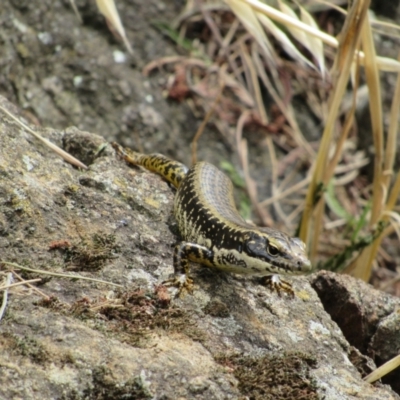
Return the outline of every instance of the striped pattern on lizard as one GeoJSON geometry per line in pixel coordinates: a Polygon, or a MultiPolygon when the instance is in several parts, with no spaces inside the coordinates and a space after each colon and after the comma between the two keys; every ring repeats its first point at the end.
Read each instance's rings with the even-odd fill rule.
{"type": "Polygon", "coordinates": [[[260,276],[265,276],[269,285],[279,293],[283,290],[293,295],[294,293],[290,283],[281,279],[279,274],[288,275],[306,274],[313,268],[307,257],[305,244],[298,238],[294,238],[276,229],[265,227],[257,227],[246,222],[239,214],[235,206],[233,195],[233,186],[229,178],[213,165],[206,162],[198,162],[190,169],[181,163],[171,160],[160,154],[147,155],[124,149],[114,142],[115,151],[128,163],[142,166],[160,175],[177,188],[174,203],[174,213],[182,240],[175,248],[173,263],[175,272],[174,277],[163,283],[179,287],[179,293],[184,290],[192,291],[193,282],[189,275],[189,262],[193,262],[233,273],[260,276]]]}

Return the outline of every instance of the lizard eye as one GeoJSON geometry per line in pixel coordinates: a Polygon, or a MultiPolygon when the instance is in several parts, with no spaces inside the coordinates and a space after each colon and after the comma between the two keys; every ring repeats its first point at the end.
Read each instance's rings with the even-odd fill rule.
{"type": "Polygon", "coordinates": [[[272,245],[269,245],[267,248],[268,253],[272,256],[276,256],[280,253],[279,252],[278,248],[272,245]]]}

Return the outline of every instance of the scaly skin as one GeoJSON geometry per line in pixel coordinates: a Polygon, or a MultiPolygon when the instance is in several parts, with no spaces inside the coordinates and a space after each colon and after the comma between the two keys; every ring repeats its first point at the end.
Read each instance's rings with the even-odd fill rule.
{"type": "Polygon", "coordinates": [[[114,142],[113,147],[128,163],[139,165],[159,174],[177,188],[174,204],[174,212],[183,241],[176,246],[174,253],[174,264],[175,276],[166,283],[179,287],[179,293],[184,289],[191,291],[193,282],[189,275],[189,261],[235,273],[264,276],[271,287],[279,292],[283,290],[293,295],[291,284],[281,279],[278,274],[293,275],[309,273],[312,268],[306,254],[305,244],[299,238],[293,238],[275,229],[264,227],[257,227],[247,223],[238,213],[233,198],[233,186],[228,177],[210,163],[198,162],[190,169],[180,163],[158,154],[146,155],[123,149],[114,142]]]}

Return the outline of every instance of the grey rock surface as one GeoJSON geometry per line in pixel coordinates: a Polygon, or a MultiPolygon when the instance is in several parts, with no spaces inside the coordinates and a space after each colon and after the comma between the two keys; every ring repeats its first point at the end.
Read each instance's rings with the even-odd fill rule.
{"type": "MultiPolygon", "coordinates": [[[[80,171],[65,162],[38,142],[1,113],[0,118],[0,219],[1,279],[11,269],[9,263],[46,271],[78,275],[109,281],[122,286],[118,287],[86,280],[76,280],[17,271],[25,279],[43,278],[36,286],[39,292],[21,285],[11,289],[5,315],[0,322],[0,398],[9,399],[287,399],[399,399],[387,386],[366,384],[349,358],[352,350],[338,326],[325,311],[318,296],[306,277],[293,279],[296,298],[276,295],[254,280],[193,266],[192,273],[196,286],[193,294],[177,300],[160,283],[172,273],[172,248],[178,238],[172,212],[173,190],[160,177],[138,168],[133,170],[116,157],[113,150],[101,137],[71,128],[63,132],[51,129],[39,129],[41,134],[91,163],[88,170],[80,171]]],[[[0,104],[15,111],[2,97],[0,104]]]]}

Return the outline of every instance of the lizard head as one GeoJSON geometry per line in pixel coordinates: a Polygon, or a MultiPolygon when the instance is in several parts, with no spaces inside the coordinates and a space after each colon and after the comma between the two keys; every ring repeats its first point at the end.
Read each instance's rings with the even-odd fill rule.
{"type": "Polygon", "coordinates": [[[255,232],[249,233],[245,240],[243,249],[252,259],[253,257],[259,266],[264,260],[267,271],[272,273],[293,275],[306,274],[312,271],[312,266],[306,254],[306,245],[298,238],[293,238],[279,231],[268,228],[260,228],[255,232]]]}

